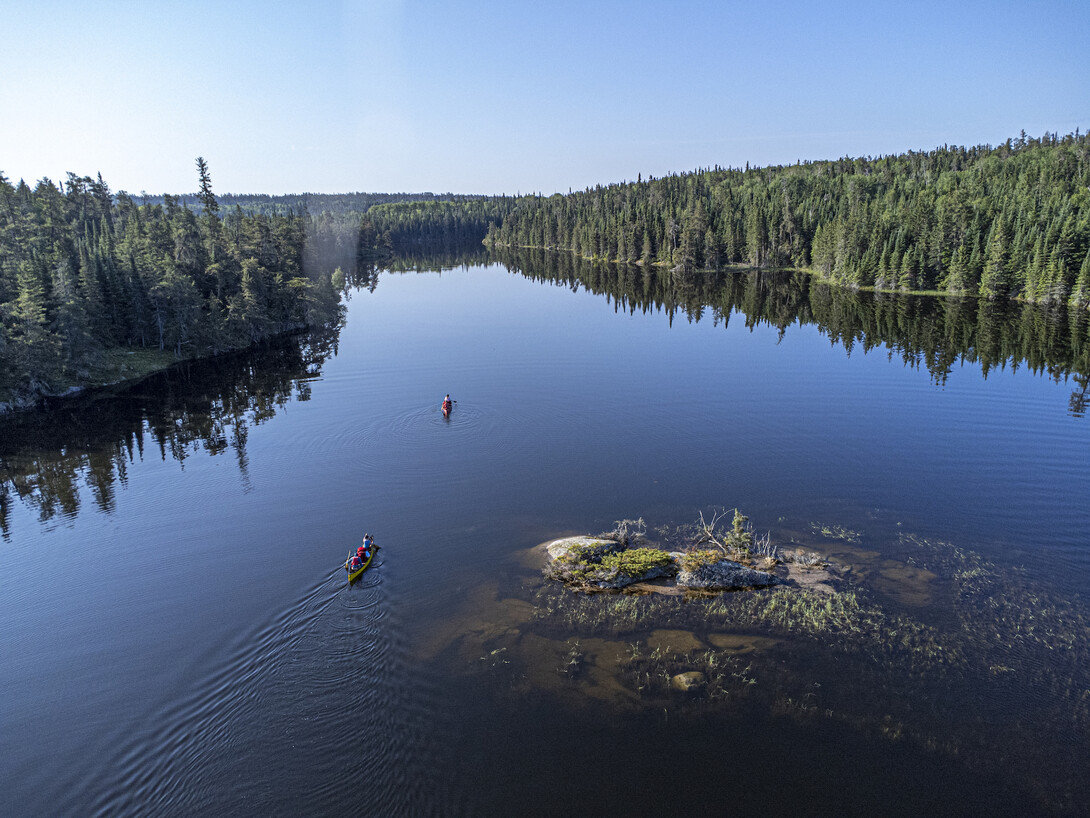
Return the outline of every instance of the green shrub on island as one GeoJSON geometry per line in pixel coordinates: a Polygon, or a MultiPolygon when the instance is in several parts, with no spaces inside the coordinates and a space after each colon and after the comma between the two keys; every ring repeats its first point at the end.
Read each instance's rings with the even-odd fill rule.
{"type": "Polygon", "coordinates": [[[663,550],[652,548],[635,548],[625,549],[621,543],[610,540],[595,540],[590,542],[573,545],[569,550],[559,555],[544,568],[547,577],[585,588],[619,588],[640,580],[668,576],[676,573],[676,566],[670,554],[663,550]]]}
{"type": "Polygon", "coordinates": [[[665,551],[653,548],[635,548],[606,555],[601,562],[601,568],[618,574],[636,578],[641,577],[657,569],[662,569],[672,565],[673,561],[672,557],[665,551]]]}

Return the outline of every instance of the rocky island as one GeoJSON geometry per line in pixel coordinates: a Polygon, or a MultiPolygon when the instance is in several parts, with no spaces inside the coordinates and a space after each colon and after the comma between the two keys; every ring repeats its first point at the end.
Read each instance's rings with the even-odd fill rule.
{"type": "Polygon", "coordinates": [[[731,530],[716,527],[723,514],[716,514],[710,522],[701,521],[686,531],[675,531],[673,539],[685,542],[681,550],[667,550],[656,547],[646,539],[643,520],[621,520],[614,531],[598,535],[579,535],[557,539],[545,544],[545,576],[584,591],[605,591],[627,589],[655,593],[713,593],[761,588],[789,582],[793,573],[791,565],[812,567],[821,563],[817,554],[796,553],[784,555],[767,541],[761,541],[754,534],[747,518],[735,509],[731,530]]]}

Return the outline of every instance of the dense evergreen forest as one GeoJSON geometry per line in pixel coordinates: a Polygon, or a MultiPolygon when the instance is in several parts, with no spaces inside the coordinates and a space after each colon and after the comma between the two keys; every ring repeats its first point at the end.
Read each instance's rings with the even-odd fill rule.
{"type": "Polygon", "coordinates": [[[525,199],[487,234],[489,246],[558,248],[598,259],[665,265],[675,271],[716,270],[732,264],[756,268],[809,268],[835,282],[854,287],[980,295],[989,299],[1014,297],[1034,302],[1090,305],[1090,140],[1077,132],[1063,137],[1050,133],[1039,139],[1022,136],[997,147],[943,147],[933,151],[762,168],[714,169],[589,189],[572,194],[525,199]]]}
{"type": "Polygon", "coordinates": [[[472,252],[479,250],[491,224],[500,224],[517,207],[521,199],[502,196],[451,201],[407,201],[377,205],[367,213],[379,233],[389,237],[388,244],[399,253],[443,253],[461,251],[472,252]]]}
{"type": "Polygon", "coordinates": [[[249,215],[236,208],[223,214],[212,189],[207,164],[198,158],[200,213],[181,205],[175,197],[165,196],[162,204],[138,204],[126,193],[113,194],[103,180],[69,174],[62,184],[43,179],[32,188],[23,182],[13,185],[0,173],[0,402],[27,402],[70,386],[123,375],[140,366],[162,366],[161,360],[148,362],[148,356],[196,357],[248,346],[286,331],[338,321],[344,274],[336,271],[337,264],[356,264],[360,223],[326,214],[249,215]]]}

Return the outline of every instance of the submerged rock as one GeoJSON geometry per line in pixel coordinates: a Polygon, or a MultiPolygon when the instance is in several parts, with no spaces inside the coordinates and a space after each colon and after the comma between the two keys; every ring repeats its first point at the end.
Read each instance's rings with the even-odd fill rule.
{"type": "Polygon", "coordinates": [[[696,671],[690,671],[675,675],[671,679],[671,687],[679,691],[687,693],[696,691],[704,687],[706,681],[703,673],[696,671]]]}

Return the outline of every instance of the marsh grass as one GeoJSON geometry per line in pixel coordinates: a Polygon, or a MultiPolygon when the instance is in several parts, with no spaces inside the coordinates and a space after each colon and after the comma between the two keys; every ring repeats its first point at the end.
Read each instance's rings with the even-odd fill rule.
{"type": "Polygon", "coordinates": [[[585,655],[581,652],[579,639],[570,640],[570,646],[565,658],[563,670],[564,674],[571,678],[575,678],[582,674],[584,666],[585,655]]]}
{"type": "Polygon", "coordinates": [[[953,613],[973,665],[987,669],[997,684],[1017,681],[1018,688],[1024,688],[1028,682],[1039,695],[1043,710],[1069,714],[1083,734],[1090,730],[1090,612],[1078,601],[1032,583],[1019,572],[1000,569],[974,552],[902,533],[900,543],[914,547],[917,553],[908,562],[951,577],[954,586],[953,613]]]}
{"type": "Polygon", "coordinates": [[[959,642],[946,642],[935,628],[900,615],[889,614],[875,604],[863,600],[861,592],[851,591],[831,595],[802,589],[779,588],[690,599],[632,595],[588,596],[564,594],[549,585],[537,592],[537,620],[554,628],[587,635],[628,636],[660,628],[686,629],[696,632],[719,631],[747,631],[807,638],[847,653],[866,653],[907,664],[914,674],[927,668],[964,666],[965,659],[959,642]]]}

